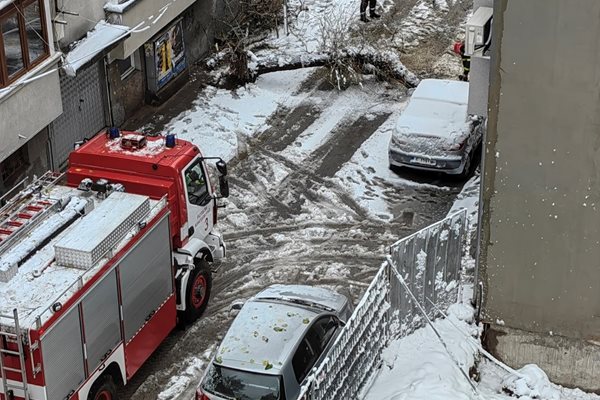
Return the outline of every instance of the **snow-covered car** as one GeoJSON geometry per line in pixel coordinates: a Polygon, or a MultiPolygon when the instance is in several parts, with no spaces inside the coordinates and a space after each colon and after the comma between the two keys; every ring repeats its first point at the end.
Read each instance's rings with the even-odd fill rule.
{"type": "Polygon", "coordinates": [[[449,174],[468,174],[475,152],[482,140],[483,128],[483,118],[468,115],[467,110],[469,87],[469,82],[432,79],[427,79],[420,82],[412,95],[408,105],[397,120],[389,145],[389,161],[390,167],[396,166],[443,172],[449,174]]]}
{"type": "Polygon", "coordinates": [[[347,297],[324,288],[300,285],[272,285],[245,302],[228,331],[207,369],[197,390],[196,400],[234,399],[239,400],[271,400],[296,399],[311,370],[322,362],[352,311],[352,306],[347,297]]]}

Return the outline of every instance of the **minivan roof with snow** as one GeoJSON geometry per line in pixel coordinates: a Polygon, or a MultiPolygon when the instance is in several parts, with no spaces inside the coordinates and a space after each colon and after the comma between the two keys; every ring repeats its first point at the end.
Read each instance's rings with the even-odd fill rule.
{"type": "Polygon", "coordinates": [[[281,368],[305,334],[310,323],[319,313],[312,311],[301,306],[295,306],[283,304],[276,305],[259,300],[247,302],[237,316],[220,346],[215,357],[215,364],[239,369],[259,372],[267,374],[279,374],[281,368]]]}

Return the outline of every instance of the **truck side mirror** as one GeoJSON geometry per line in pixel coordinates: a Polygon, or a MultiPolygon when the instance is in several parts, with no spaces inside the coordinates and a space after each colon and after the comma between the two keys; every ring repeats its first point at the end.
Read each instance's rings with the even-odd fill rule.
{"type": "Polygon", "coordinates": [[[225,198],[229,196],[229,190],[228,181],[225,175],[220,175],[219,178],[219,184],[220,196],[225,198]]]}
{"type": "Polygon", "coordinates": [[[222,176],[226,176],[228,174],[226,162],[221,159],[216,163],[216,167],[219,172],[222,176]]]}

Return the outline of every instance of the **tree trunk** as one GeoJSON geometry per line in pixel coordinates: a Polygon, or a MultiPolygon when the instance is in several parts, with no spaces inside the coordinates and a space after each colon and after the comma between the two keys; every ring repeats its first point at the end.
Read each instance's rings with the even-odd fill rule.
{"type": "MultiPolygon", "coordinates": [[[[337,64],[357,65],[369,68],[361,68],[361,73],[368,74],[374,72],[399,81],[409,88],[415,87],[419,82],[419,78],[402,64],[398,55],[392,51],[379,52],[372,49],[367,50],[353,51],[347,50],[334,56],[330,54],[288,55],[279,55],[273,54],[259,57],[248,51],[248,76],[254,80],[259,76],[270,72],[291,70],[337,64]]],[[[229,75],[236,75],[237,79],[243,78],[238,72],[230,69],[229,75]]],[[[217,55],[213,60],[224,59],[217,55]]],[[[214,61],[208,64],[215,65],[214,61]]]]}

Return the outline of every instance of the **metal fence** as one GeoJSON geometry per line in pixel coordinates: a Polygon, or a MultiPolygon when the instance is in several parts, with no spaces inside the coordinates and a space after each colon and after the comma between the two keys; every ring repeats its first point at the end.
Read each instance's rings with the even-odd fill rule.
{"type": "Polygon", "coordinates": [[[330,400],[360,398],[359,394],[374,377],[381,362],[381,353],[391,340],[408,334],[423,325],[426,321],[420,315],[416,305],[390,268],[396,269],[423,308],[429,313],[434,306],[444,309],[457,299],[460,267],[467,231],[467,211],[462,210],[418,232],[398,241],[391,246],[391,263],[384,262],[356,308],[353,314],[336,340],[327,358],[307,379],[307,383],[298,400],[330,400]]]}

